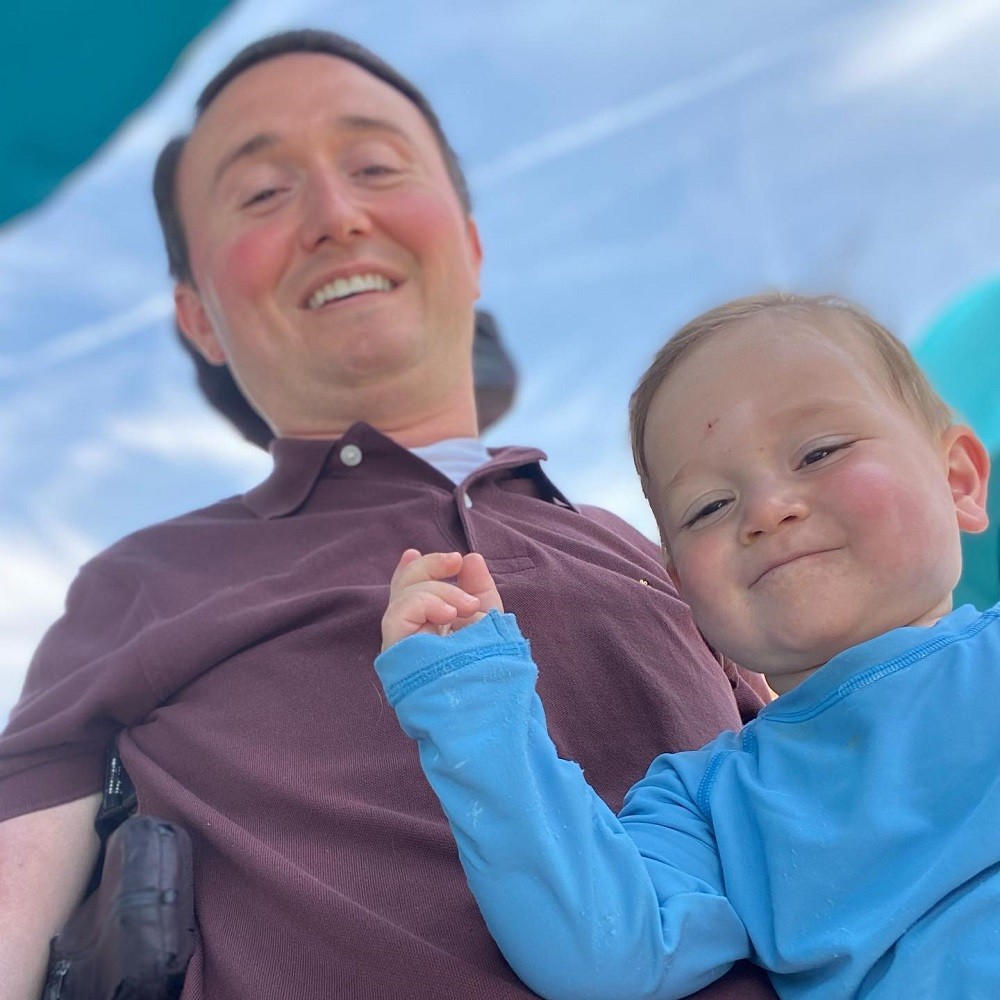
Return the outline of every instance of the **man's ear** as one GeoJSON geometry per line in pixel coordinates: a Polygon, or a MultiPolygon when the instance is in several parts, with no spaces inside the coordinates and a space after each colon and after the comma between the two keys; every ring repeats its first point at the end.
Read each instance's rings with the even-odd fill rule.
{"type": "Polygon", "coordinates": [[[467,234],[469,241],[475,267],[475,276],[476,298],[478,299],[480,295],[480,274],[483,257],[483,253],[476,223],[472,217],[468,216],[466,220],[467,234]]]}
{"type": "Polygon", "coordinates": [[[988,516],[986,512],[986,501],[990,462],[987,451],[978,437],[968,426],[954,425],[943,434],[948,477],[960,530],[972,533],[982,532],[988,525],[988,516]]]}
{"type": "Polygon", "coordinates": [[[185,282],[175,284],[174,293],[175,315],[177,324],[183,335],[211,365],[224,365],[227,359],[198,293],[193,286],[185,282]]]}

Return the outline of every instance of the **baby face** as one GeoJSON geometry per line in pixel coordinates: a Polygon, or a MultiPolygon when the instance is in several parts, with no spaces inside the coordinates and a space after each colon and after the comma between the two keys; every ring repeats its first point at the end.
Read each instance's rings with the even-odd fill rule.
{"type": "Polygon", "coordinates": [[[654,397],[646,426],[645,451],[650,471],[650,500],[658,514],[672,575],[708,642],[744,666],[763,673],[778,693],[789,689],[838,652],[897,626],[931,624],[951,609],[951,593],[960,573],[961,484],[953,491],[953,452],[964,454],[971,432],[953,426],[939,438],[891,396],[873,350],[853,330],[819,329],[837,321],[820,315],[814,323],[772,314],[710,336],[681,360],[654,397]]]}

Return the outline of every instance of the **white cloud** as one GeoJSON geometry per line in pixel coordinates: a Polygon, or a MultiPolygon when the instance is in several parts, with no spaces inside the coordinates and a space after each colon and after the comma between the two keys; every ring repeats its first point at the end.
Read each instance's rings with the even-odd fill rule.
{"type": "Polygon", "coordinates": [[[935,3],[921,7],[913,4],[898,5],[891,15],[863,34],[855,45],[845,50],[834,73],[834,89],[840,96],[853,95],[900,82],[931,70],[950,75],[963,72],[977,41],[986,42],[992,38],[992,63],[996,58],[996,42],[1000,28],[1000,0],[952,0],[947,3],[935,3]],[[954,60],[955,50],[962,50],[960,58],[954,60]]]}
{"type": "Polygon", "coordinates": [[[150,296],[125,311],[93,323],[87,324],[50,339],[40,347],[23,357],[0,357],[0,378],[19,377],[74,360],[141,332],[156,323],[173,314],[173,301],[171,295],[164,293],[150,296]]]}
{"type": "Polygon", "coordinates": [[[259,449],[249,445],[221,420],[207,417],[203,408],[191,409],[182,405],[179,399],[175,402],[168,401],[159,409],[142,414],[112,419],[108,428],[110,440],[116,445],[136,453],[147,454],[179,465],[206,464],[230,469],[251,481],[260,480],[271,470],[270,458],[259,449]]]}
{"type": "Polygon", "coordinates": [[[598,112],[581,121],[553,131],[511,150],[493,162],[470,170],[470,180],[473,190],[481,192],[544,165],[605,141],[618,134],[646,123],[670,112],[732,86],[755,74],[774,60],[777,50],[769,47],[742,54],[727,62],[706,72],[675,81],[633,100],[598,112]]]}

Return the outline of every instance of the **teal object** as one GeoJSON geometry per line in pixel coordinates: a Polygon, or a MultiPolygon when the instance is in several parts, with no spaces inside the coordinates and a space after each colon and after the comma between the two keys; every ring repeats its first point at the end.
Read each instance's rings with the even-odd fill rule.
{"type": "Polygon", "coordinates": [[[986,531],[977,535],[963,534],[962,539],[963,569],[961,578],[954,592],[954,605],[971,604],[983,611],[1000,601],[1000,451],[992,455],[994,474],[992,478],[993,488],[990,493],[987,506],[990,522],[986,531]]]}
{"type": "Polygon", "coordinates": [[[992,453],[1000,452],[1000,275],[980,283],[959,297],[930,327],[914,348],[914,355],[936,389],[963,421],[973,427],[992,453]]]}
{"type": "Polygon", "coordinates": [[[81,0],[5,0],[0,10],[0,224],[29,209],[49,195],[64,177],[90,157],[128,116],[158,88],[190,41],[228,6],[228,0],[102,0],[88,3],[81,0]]]}
{"type": "Polygon", "coordinates": [[[983,534],[963,536],[963,574],[954,596],[956,607],[968,602],[983,610],[1000,601],[1000,277],[995,277],[975,286],[956,300],[932,325],[913,351],[915,356],[937,390],[956,412],[958,419],[972,426],[990,451],[994,470],[988,504],[991,525],[983,534]]]}

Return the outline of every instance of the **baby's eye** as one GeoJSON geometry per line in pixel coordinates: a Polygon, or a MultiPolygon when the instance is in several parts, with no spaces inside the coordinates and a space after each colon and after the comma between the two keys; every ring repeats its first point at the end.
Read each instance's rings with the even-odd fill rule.
{"type": "Polygon", "coordinates": [[[849,442],[844,442],[835,444],[825,445],[814,448],[805,454],[801,460],[800,464],[800,468],[816,464],[823,461],[831,455],[842,450],[848,446],[849,442]]]}
{"type": "Polygon", "coordinates": [[[723,509],[732,501],[724,498],[719,498],[708,503],[697,509],[688,519],[683,526],[690,527],[723,509]]]}

